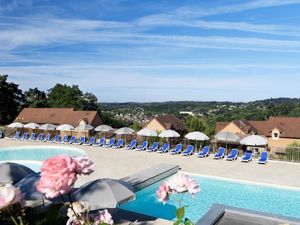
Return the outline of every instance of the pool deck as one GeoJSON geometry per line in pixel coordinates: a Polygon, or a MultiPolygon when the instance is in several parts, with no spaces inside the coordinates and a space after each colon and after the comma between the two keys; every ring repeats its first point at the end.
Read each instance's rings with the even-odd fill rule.
{"type": "Polygon", "coordinates": [[[88,181],[101,178],[122,178],[154,165],[163,163],[179,165],[182,171],[195,174],[240,180],[249,182],[262,183],[273,185],[285,186],[291,188],[300,189],[300,163],[281,162],[275,161],[269,161],[267,165],[259,165],[256,160],[249,163],[242,163],[239,159],[233,162],[224,160],[213,160],[212,156],[203,159],[195,157],[195,155],[186,157],[179,155],[160,154],[156,153],[141,152],[133,150],[113,149],[107,149],[98,147],[80,146],[65,145],[46,143],[42,143],[23,141],[16,141],[4,139],[0,139],[0,148],[27,145],[33,145],[68,146],[83,149],[86,153],[96,164],[96,171],[89,176],[81,176],[75,184],[80,185],[88,181]]]}

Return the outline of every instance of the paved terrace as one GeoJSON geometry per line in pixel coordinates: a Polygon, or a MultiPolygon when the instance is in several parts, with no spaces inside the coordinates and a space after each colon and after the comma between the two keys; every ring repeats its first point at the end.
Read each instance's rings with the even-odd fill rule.
{"type": "Polygon", "coordinates": [[[89,176],[81,176],[77,183],[79,185],[87,181],[105,177],[108,178],[121,178],[129,175],[141,170],[160,163],[166,163],[179,165],[184,172],[194,173],[204,175],[214,176],[253,182],[261,182],[269,184],[287,186],[295,188],[300,188],[300,163],[295,163],[271,161],[266,165],[259,165],[256,160],[249,163],[242,163],[239,159],[233,162],[224,160],[213,160],[211,155],[209,158],[202,159],[198,158],[194,155],[189,157],[184,157],[180,155],[159,154],[157,153],[139,152],[134,150],[112,149],[106,149],[98,147],[80,146],[65,145],[45,143],[28,142],[7,140],[8,139],[0,139],[0,147],[8,147],[26,145],[39,145],[68,146],[82,148],[87,154],[96,164],[96,171],[89,176]]]}

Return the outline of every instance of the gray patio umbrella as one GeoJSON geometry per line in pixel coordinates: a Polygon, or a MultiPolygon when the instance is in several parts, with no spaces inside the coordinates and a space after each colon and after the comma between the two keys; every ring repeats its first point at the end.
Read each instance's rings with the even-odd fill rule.
{"type": "Polygon", "coordinates": [[[101,126],[97,126],[95,129],[95,131],[102,132],[108,132],[114,129],[110,126],[108,125],[99,125],[101,126]]]}
{"type": "Polygon", "coordinates": [[[193,140],[196,141],[196,146],[195,146],[197,150],[197,141],[205,141],[209,140],[209,137],[205,134],[201,132],[197,131],[193,131],[195,132],[191,132],[185,135],[185,138],[189,140],[193,140]]]}
{"type": "Polygon", "coordinates": [[[26,123],[28,124],[24,125],[24,128],[32,129],[36,129],[39,128],[39,125],[35,123],[31,122],[32,123],[26,123]]]}
{"type": "Polygon", "coordinates": [[[7,126],[10,128],[23,128],[24,126],[22,123],[18,122],[14,122],[10,124],[7,126]]]}
{"type": "Polygon", "coordinates": [[[34,171],[27,167],[23,165],[15,163],[9,162],[3,162],[5,163],[0,163],[0,184],[15,183],[22,179],[29,174],[34,173],[35,173],[34,171]]]}
{"type": "Polygon", "coordinates": [[[90,182],[82,186],[72,193],[71,197],[73,201],[86,201],[89,203],[91,210],[94,210],[108,208],[114,208],[119,205],[127,202],[134,199],[135,195],[133,191],[133,187],[129,184],[125,182],[120,180],[106,179],[99,179],[90,182]]]}
{"type": "Polygon", "coordinates": [[[233,133],[231,132],[225,131],[223,132],[219,132],[219,133],[215,135],[215,138],[217,142],[222,142],[226,144],[226,150],[227,148],[227,144],[230,143],[235,144],[239,144],[241,139],[240,138],[240,137],[233,133]]]}
{"type": "Polygon", "coordinates": [[[166,131],[162,131],[158,136],[162,138],[171,138],[180,137],[180,134],[173,130],[164,130],[166,131]]]}
{"type": "Polygon", "coordinates": [[[127,127],[122,127],[124,128],[121,128],[115,131],[115,134],[118,135],[124,135],[125,143],[126,145],[126,135],[131,135],[136,132],[132,129],[127,127]]]}
{"type": "Polygon", "coordinates": [[[144,128],[142,129],[136,133],[141,136],[152,137],[157,137],[157,133],[153,130],[149,128],[144,128]]]}
{"type": "Polygon", "coordinates": [[[52,124],[47,123],[42,125],[38,128],[41,130],[55,130],[56,126],[52,124]]]}
{"type": "Polygon", "coordinates": [[[93,130],[94,128],[94,127],[88,124],[82,124],[84,125],[80,125],[75,128],[77,131],[84,131],[93,130]]]}
{"type": "Polygon", "coordinates": [[[59,126],[55,129],[57,130],[64,131],[69,131],[74,130],[74,127],[71,125],[67,124],[63,124],[59,126]]]}
{"type": "Polygon", "coordinates": [[[21,180],[14,185],[14,186],[19,188],[25,195],[24,198],[28,201],[42,201],[43,199],[43,194],[40,192],[36,190],[36,186],[40,178],[40,176],[38,173],[32,172],[34,173],[29,174],[26,176],[21,180]]]}
{"type": "Polygon", "coordinates": [[[252,135],[248,136],[244,138],[240,141],[241,144],[249,146],[266,146],[268,143],[266,139],[266,138],[263,137],[259,135],[252,135]]]}

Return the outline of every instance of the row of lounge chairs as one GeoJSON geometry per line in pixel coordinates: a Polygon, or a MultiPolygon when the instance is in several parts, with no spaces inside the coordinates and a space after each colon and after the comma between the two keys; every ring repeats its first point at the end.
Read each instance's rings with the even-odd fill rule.
{"type": "MultiPolygon", "coordinates": [[[[123,139],[119,139],[117,142],[113,137],[107,142],[105,138],[101,138],[97,142],[95,137],[92,137],[88,140],[83,136],[78,139],[74,136],[69,138],[66,134],[62,139],[59,135],[55,135],[52,139],[50,133],[45,136],[41,133],[36,136],[33,132],[29,137],[28,133],[25,133],[21,136],[20,132],[16,132],[15,136],[10,138],[14,140],[33,141],[48,142],[64,144],[70,144],[92,146],[96,147],[113,148],[117,149],[119,148],[123,148],[126,150],[131,150],[162,153],[167,153],[167,152],[171,155],[176,155],[180,154],[184,156],[189,156],[194,154],[195,149],[193,145],[187,145],[185,149],[183,148],[183,144],[177,144],[175,148],[171,149],[169,144],[165,143],[160,147],[158,142],[153,142],[150,147],[148,141],[143,141],[139,146],[137,140],[132,140],[126,147],[123,139]]],[[[221,147],[217,150],[219,151],[213,155],[213,159],[221,159],[226,158],[226,160],[232,161],[237,160],[238,156],[238,149],[231,149],[231,152],[225,157],[225,148],[221,147]]],[[[210,146],[204,146],[202,150],[198,154],[197,152],[197,157],[202,158],[210,156],[210,146]]],[[[242,157],[241,162],[248,162],[252,161],[253,157],[253,153],[247,151],[242,157]]],[[[268,159],[268,153],[265,151],[261,153],[258,163],[263,164],[267,163],[268,159]]]]}

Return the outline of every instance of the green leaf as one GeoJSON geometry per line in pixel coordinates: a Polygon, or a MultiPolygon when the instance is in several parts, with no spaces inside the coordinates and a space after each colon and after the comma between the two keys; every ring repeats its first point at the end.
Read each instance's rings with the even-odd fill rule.
{"type": "Polygon", "coordinates": [[[180,225],[182,221],[180,220],[178,220],[174,222],[173,225],[180,225]]]}
{"type": "Polygon", "coordinates": [[[187,218],[185,218],[184,225],[194,225],[194,223],[193,223],[187,218]]]}
{"type": "Polygon", "coordinates": [[[46,218],[47,223],[50,224],[56,224],[58,216],[59,211],[63,205],[62,203],[59,203],[51,205],[47,211],[46,218]]]}
{"type": "Polygon", "coordinates": [[[179,208],[176,210],[176,216],[178,220],[182,221],[183,217],[184,219],[185,212],[185,208],[183,207],[179,208]]]}

